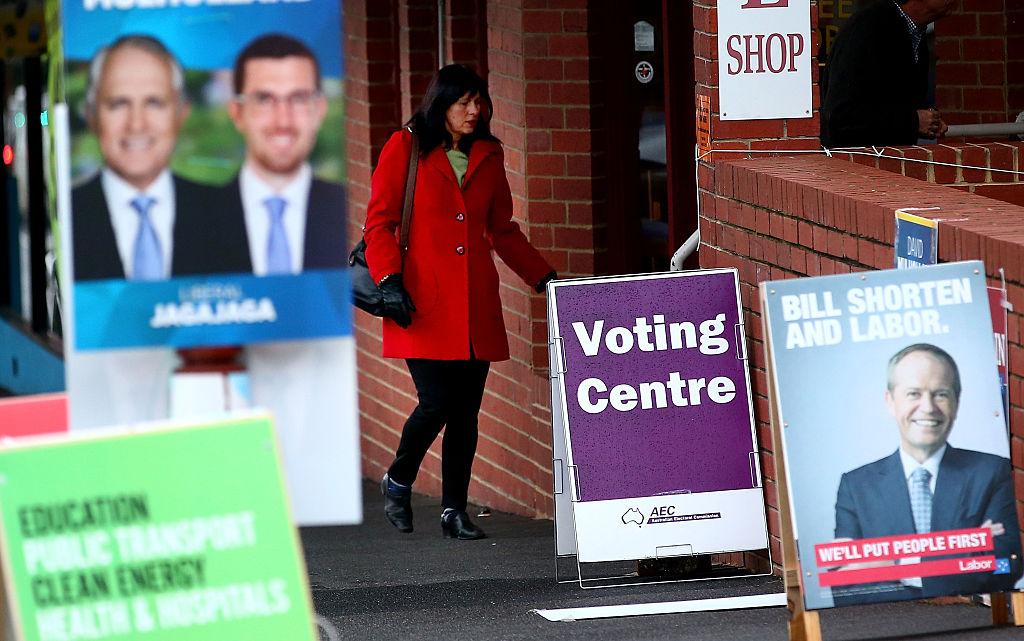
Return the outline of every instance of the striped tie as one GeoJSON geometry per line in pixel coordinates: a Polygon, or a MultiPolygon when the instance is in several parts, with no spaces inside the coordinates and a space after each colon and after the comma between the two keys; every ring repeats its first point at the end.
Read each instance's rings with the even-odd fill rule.
{"type": "Polygon", "coordinates": [[[929,533],[931,529],[932,503],[933,496],[930,487],[931,473],[923,467],[919,467],[911,474],[911,486],[910,495],[914,520],[917,533],[929,533]]]}

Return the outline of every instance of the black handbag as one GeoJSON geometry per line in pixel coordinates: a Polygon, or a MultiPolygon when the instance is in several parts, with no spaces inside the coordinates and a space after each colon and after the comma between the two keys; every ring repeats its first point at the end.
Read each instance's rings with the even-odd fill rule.
{"type": "MultiPolygon", "coordinates": [[[[374,316],[385,316],[385,307],[381,290],[370,274],[365,256],[366,244],[363,237],[349,254],[349,264],[353,301],[356,307],[374,316]]],[[[399,241],[399,247],[403,261],[408,245],[408,237],[414,196],[419,150],[418,136],[412,131],[412,144],[406,178],[406,185],[403,198],[402,213],[399,241]]]]}

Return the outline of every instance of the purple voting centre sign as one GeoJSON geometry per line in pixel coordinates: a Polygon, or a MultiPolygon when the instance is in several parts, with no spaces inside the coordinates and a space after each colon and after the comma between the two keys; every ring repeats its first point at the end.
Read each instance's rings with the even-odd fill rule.
{"type": "Polygon", "coordinates": [[[562,409],[574,500],[574,514],[580,561],[665,556],[665,546],[684,545],[686,554],[765,548],[767,541],[735,269],[707,271],[562,281],[551,286],[552,334],[559,353],[562,409]],[[625,540],[637,543],[625,554],[611,550],[625,540]],[[608,537],[609,527],[622,529],[627,536],[608,537]],[[592,536],[597,549],[586,549],[592,536]]]}

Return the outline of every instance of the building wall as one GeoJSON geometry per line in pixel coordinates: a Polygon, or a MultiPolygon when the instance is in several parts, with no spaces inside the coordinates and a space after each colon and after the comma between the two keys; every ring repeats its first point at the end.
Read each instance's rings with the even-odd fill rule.
{"type": "Polygon", "coordinates": [[[1007,72],[1008,102],[1010,119],[1014,120],[1018,114],[1024,110],[1024,3],[1009,1],[1006,8],[1007,28],[1007,72]]]}
{"type": "Polygon", "coordinates": [[[959,190],[1015,204],[1024,206],[1024,174],[1020,173],[1024,163],[1024,143],[1014,142],[986,143],[951,143],[934,145],[884,148],[884,156],[876,156],[873,152],[851,153],[834,152],[832,156],[932,183],[951,186],[959,190]]]}
{"type": "Polygon", "coordinates": [[[936,92],[936,105],[948,123],[957,124],[1013,121],[1017,112],[1009,113],[1007,80],[1008,60],[1008,5],[1017,4],[1012,0],[965,0],[955,14],[935,22],[936,92]]]}

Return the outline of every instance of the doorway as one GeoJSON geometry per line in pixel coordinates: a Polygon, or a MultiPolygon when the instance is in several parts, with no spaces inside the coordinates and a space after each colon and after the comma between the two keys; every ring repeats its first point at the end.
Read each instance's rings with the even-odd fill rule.
{"type": "MultiPolygon", "coordinates": [[[[696,200],[693,153],[695,138],[692,5],[670,0],[639,0],[628,3],[608,3],[591,9],[595,23],[592,32],[601,42],[602,58],[595,58],[593,80],[605,108],[595,124],[604,131],[603,161],[606,174],[606,214],[604,238],[598,237],[599,271],[614,274],[666,271],[675,250],[697,229],[696,200]]],[[[695,255],[686,266],[696,267],[695,255]]]]}

